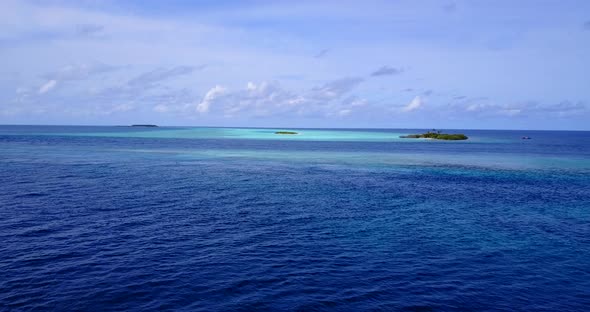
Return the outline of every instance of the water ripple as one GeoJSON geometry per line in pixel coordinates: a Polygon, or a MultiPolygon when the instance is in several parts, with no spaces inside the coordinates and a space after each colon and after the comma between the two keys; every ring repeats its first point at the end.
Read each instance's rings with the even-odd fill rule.
{"type": "MultiPolygon", "coordinates": [[[[111,152],[115,149],[163,148],[221,144],[208,141],[161,141],[88,138],[2,138],[0,163],[0,310],[162,310],[207,311],[215,310],[408,311],[585,311],[590,304],[590,180],[584,169],[516,170],[473,165],[369,166],[361,164],[243,158],[194,158],[189,160],[174,153],[111,152]]],[[[302,148],[336,151],[339,145],[295,142],[272,145],[244,141],[222,143],[230,146],[273,149],[286,153],[302,148]]],[[[393,148],[340,142],[342,148],[385,152],[393,148]]],[[[483,148],[474,143],[462,147],[467,154],[483,148]]],[[[432,146],[433,154],[449,147],[432,146]]]]}

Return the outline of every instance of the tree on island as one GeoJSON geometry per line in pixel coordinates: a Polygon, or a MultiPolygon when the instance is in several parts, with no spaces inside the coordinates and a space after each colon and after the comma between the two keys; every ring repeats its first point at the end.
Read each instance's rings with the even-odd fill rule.
{"type": "Polygon", "coordinates": [[[449,134],[441,133],[441,131],[440,130],[432,129],[433,130],[422,134],[412,134],[401,136],[399,137],[402,138],[424,138],[442,140],[467,140],[468,138],[466,135],[462,134],[449,134]]]}

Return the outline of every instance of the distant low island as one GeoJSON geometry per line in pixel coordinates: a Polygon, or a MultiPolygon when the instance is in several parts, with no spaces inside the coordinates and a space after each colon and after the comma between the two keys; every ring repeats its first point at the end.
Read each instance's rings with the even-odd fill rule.
{"type": "Polygon", "coordinates": [[[275,134],[282,135],[294,135],[298,134],[297,132],[289,131],[279,131],[275,132],[275,134]]]}
{"type": "Polygon", "coordinates": [[[131,127],[158,127],[157,125],[149,124],[133,124],[135,125],[131,125],[131,127]]]}
{"type": "Polygon", "coordinates": [[[462,134],[448,134],[442,133],[439,131],[434,130],[421,134],[413,134],[400,136],[400,138],[426,138],[440,140],[467,140],[468,138],[466,135],[462,134]]]}

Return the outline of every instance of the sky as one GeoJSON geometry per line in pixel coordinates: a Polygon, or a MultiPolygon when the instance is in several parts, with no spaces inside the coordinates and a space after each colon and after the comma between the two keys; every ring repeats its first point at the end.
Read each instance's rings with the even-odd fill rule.
{"type": "Polygon", "coordinates": [[[151,0],[25,1],[1,0],[0,5],[0,124],[122,125],[144,123],[175,126],[402,128],[590,130],[590,1],[544,0],[419,1],[375,0],[351,1],[223,1],[151,0]]]}

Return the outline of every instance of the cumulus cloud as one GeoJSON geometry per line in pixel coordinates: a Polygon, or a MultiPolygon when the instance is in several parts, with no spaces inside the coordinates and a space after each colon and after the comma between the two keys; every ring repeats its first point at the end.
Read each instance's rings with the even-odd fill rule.
{"type": "Polygon", "coordinates": [[[371,72],[371,76],[377,77],[378,76],[382,76],[397,75],[403,73],[404,70],[401,68],[396,68],[388,66],[383,66],[372,73],[371,72]]]}
{"type": "Polygon", "coordinates": [[[367,100],[360,98],[356,96],[350,96],[343,100],[341,103],[337,104],[334,110],[336,115],[343,117],[351,115],[356,112],[363,112],[365,107],[369,104],[367,100]]]}
{"type": "Polygon", "coordinates": [[[178,66],[147,71],[130,79],[126,83],[117,82],[125,72],[118,70],[125,68],[129,69],[133,66],[116,66],[108,65],[98,62],[71,64],[60,67],[41,76],[44,82],[39,86],[33,86],[32,88],[20,87],[16,89],[12,102],[22,108],[26,108],[30,111],[41,108],[73,116],[101,116],[147,109],[159,113],[186,113],[194,111],[195,96],[190,89],[164,85],[165,80],[185,75],[196,70],[204,68],[204,65],[195,67],[187,66],[178,66]],[[49,97],[42,96],[59,87],[61,92],[55,96],[49,97]],[[111,86],[103,86],[110,81],[116,82],[111,86]]]}
{"type": "Polygon", "coordinates": [[[217,85],[216,86],[209,90],[204,97],[201,102],[197,104],[196,109],[197,112],[201,113],[205,113],[209,112],[211,104],[224,94],[226,90],[224,87],[217,85]]]}
{"type": "MultiPolygon", "coordinates": [[[[127,83],[119,83],[113,86],[96,90],[87,94],[79,95],[88,99],[85,102],[98,104],[105,103],[121,102],[139,104],[148,107],[152,106],[152,111],[162,113],[175,113],[192,111],[194,103],[195,97],[191,90],[184,88],[170,87],[165,85],[168,79],[171,79],[189,74],[197,70],[203,69],[205,65],[195,67],[191,66],[180,66],[150,70],[135,76],[127,81],[127,83]]],[[[73,71],[62,71],[66,73],[72,72],[74,77],[79,72],[84,73],[83,69],[73,71]]]]}
{"type": "Polygon", "coordinates": [[[223,113],[227,117],[235,116],[239,113],[244,113],[259,117],[280,114],[290,111],[294,111],[298,107],[309,102],[304,96],[288,90],[282,87],[278,82],[274,81],[268,82],[265,81],[258,83],[249,82],[245,89],[232,92],[226,100],[223,113]]]}
{"type": "Polygon", "coordinates": [[[307,90],[298,91],[288,90],[275,81],[264,81],[259,83],[249,82],[243,89],[229,90],[220,86],[216,86],[207,92],[200,103],[195,107],[198,113],[216,113],[228,117],[243,115],[258,117],[287,115],[312,116],[329,116],[336,115],[343,116],[351,114],[353,110],[366,104],[366,101],[352,97],[342,100],[343,96],[349,92],[363,80],[359,78],[341,78],[307,90]]]}
{"type": "Polygon", "coordinates": [[[38,91],[39,94],[44,94],[50,91],[56,87],[57,83],[57,81],[55,80],[49,80],[41,86],[40,87],[38,91]]]}
{"type": "Polygon", "coordinates": [[[417,96],[413,98],[412,101],[402,108],[402,112],[410,112],[415,111],[423,107],[424,103],[423,99],[419,96],[417,96]]]}

